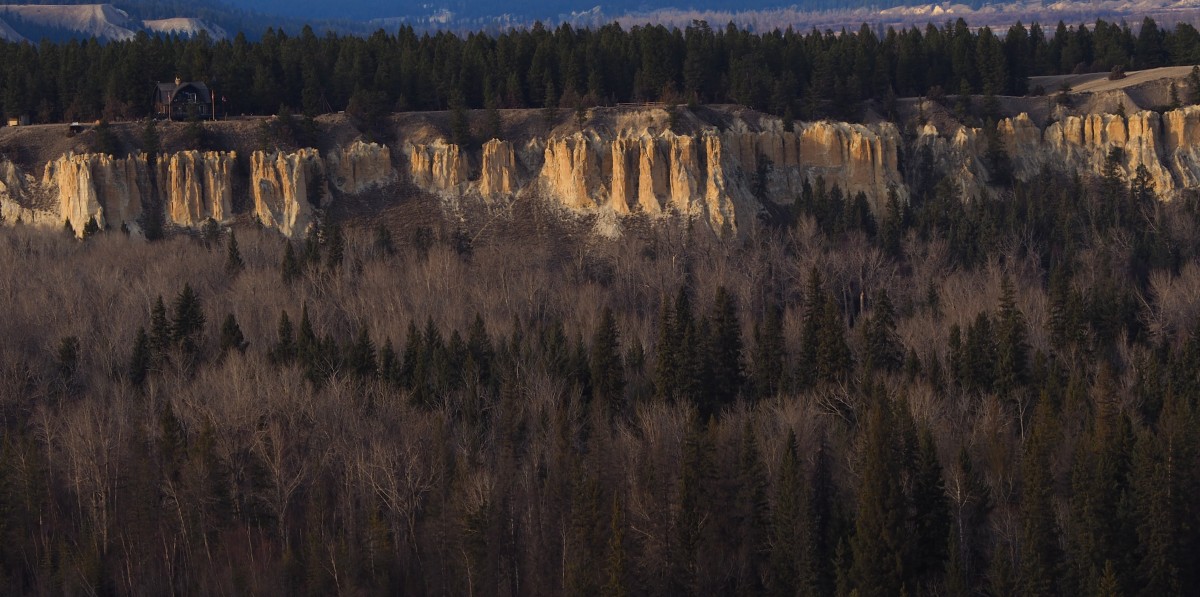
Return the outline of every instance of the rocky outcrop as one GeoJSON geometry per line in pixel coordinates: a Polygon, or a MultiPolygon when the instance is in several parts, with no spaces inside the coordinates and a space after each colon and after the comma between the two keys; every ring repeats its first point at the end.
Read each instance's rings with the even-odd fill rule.
{"type": "Polygon", "coordinates": [[[277,229],[287,236],[295,236],[304,233],[312,221],[313,208],[321,206],[329,195],[324,183],[326,179],[323,162],[315,149],[307,148],[292,153],[255,151],[251,158],[250,186],[254,202],[254,214],[263,225],[277,229]]]}
{"type": "Polygon", "coordinates": [[[442,140],[407,146],[411,176],[416,185],[434,193],[475,193],[488,198],[509,195],[543,195],[576,210],[607,210],[621,215],[636,212],[651,214],[676,213],[703,218],[716,230],[736,229],[737,221],[757,214],[763,201],[791,204],[806,181],[821,177],[851,193],[864,192],[874,204],[894,186],[904,196],[904,187],[898,169],[899,133],[891,124],[868,126],[821,122],[786,131],[777,120],[758,131],[741,124],[722,133],[711,127],[684,136],[642,125],[618,130],[610,136],[590,129],[544,139],[530,139],[519,153],[510,142],[494,140],[483,145],[478,179],[469,182],[465,157],[457,147],[442,140]],[[522,181],[517,167],[532,173],[532,178],[522,181]]]}
{"type": "Polygon", "coordinates": [[[1200,188],[1200,107],[1194,106],[1164,113],[1142,111],[1127,116],[1111,114],[1068,115],[1040,129],[1024,114],[997,122],[994,138],[979,129],[960,127],[949,136],[943,136],[930,124],[919,130],[915,150],[928,149],[936,158],[934,166],[941,173],[956,173],[966,195],[979,195],[993,176],[983,158],[996,142],[1001,144],[1018,179],[1027,180],[1045,169],[1062,172],[1102,174],[1110,157],[1115,157],[1118,174],[1128,181],[1144,168],[1160,198],[1170,201],[1180,190],[1200,188]]]}
{"type": "Polygon", "coordinates": [[[455,189],[467,181],[467,163],[458,146],[439,139],[429,144],[407,144],[404,149],[409,161],[409,172],[414,182],[421,188],[443,192],[455,189]]]}
{"type": "Polygon", "coordinates": [[[493,198],[513,195],[516,191],[516,158],[512,142],[493,139],[483,145],[482,151],[481,170],[478,188],[481,195],[487,198],[493,198]]]}
{"type": "Polygon", "coordinates": [[[36,184],[32,177],[24,173],[9,160],[3,158],[0,162],[0,223],[16,224],[20,223],[41,226],[61,226],[62,222],[52,208],[37,204],[37,196],[34,190],[36,184]]]}
{"type": "Polygon", "coordinates": [[[157,162],[159,195],[167,222],[184,227],[197,227],[210,218],[221,223],[232,217],[232,183],[236,152],[210,152],[184,151],[160,158],[157,162]]]}
{"type": "Polygon", "coordinates": [[[146,156],[142,154],[121,158],[100,154],[67,154],[46,164],[41,186],[57,199],[59,221],[67,221],[80,236],[89,220],[93,219],[100,228],[117,227],[127,223],[135,223],[142,212],[144,202],[152,196],[153,189],[150,182],[146,156]]]}
{"type": "Polygon", "coordinates": [[[330,186],[343,193],[355,194],[393,182],[398,178],[392,163],[391,151],[388,146],[356,140],[348,147],[334,149],[327,154],[326,162],[330,186]]]}

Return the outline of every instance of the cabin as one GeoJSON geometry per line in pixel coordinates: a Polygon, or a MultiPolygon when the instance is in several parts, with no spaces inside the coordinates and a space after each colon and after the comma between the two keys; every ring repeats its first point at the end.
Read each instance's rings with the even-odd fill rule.
{"type": "Polygon", "coordinates": [[[205,84],[200,82],[184,82],[177,78],[173,83],[157,83],[154,104],[154,113],[156,118],[171,120],[186,120],[193,117],[201,119],[208,119],[213,117],[213,94],[205,84]]]}

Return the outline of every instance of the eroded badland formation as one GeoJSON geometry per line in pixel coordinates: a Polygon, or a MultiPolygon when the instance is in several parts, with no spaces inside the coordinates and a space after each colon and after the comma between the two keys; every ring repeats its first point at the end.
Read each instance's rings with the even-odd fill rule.
{"type": "MultiPolygon", "coordinates": [[[[489,202],[549,200],[578,212],[690,216],[725,234],[739,230],[773,205],[790,206],[806,183],[820,178],[851,196],[861,192],[876,211],[893,189],[899,201],[909,197],[905,163],[918,154],[956,182],[967,202],[993,191],[987,164],[988,135],[947,117],[908,117],[903,125],[882,121],[864,124],[822,121],[797,123],[788,131],[781,120],[742,109],[713,107],[690,111],[681,107],[674,120],[661,108],[601,108],[590,111],[584,125],[564,111],[557,126],[547,126],[541,113],[506,113],[505,140],[492,139],[468,149],[449,142],[447,114],[410,114],[393,117],[394,139],[386,145],[361,140],[341,115],[319,118],[323,147],[265,151],[239,141],[258,121],[207,123],[228,146],[219,151],[169,150],[152,159],[136,149],[139,124],[117,125],[131,154],[118,157],[88,152],[87,133],[67,140],[65,126],[21,127],[0,130],[0,215],[5,223],[62,229],[67,221],[79,235],[91,218],[102,228],[140,230],[149,206],[160,207],[165,225],[193,229],[210,219],[224,223],[250,216],[288,236],[301,236],[323,209],[347,195],[417,189],[444,199],[489,202]]],[[[1158,112],[1130,107],[1126,115],[1055,108],[1033,119],[1024,111],[998,121],[992,143],[1002,143],[1016,178],[1027,179],[1045,168],[1100,174],[1113,148],[1119,149],[1119,168],[1128,181],[1142,165],[1162,200],[1200,187],[1200,106],[1158,112]]],[[[924,116],[931,102],[908,106],[924,116]]]]}

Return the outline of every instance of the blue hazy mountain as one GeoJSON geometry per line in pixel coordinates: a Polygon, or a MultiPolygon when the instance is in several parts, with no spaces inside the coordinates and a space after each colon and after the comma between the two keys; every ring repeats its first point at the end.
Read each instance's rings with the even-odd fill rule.
{"type": "Polygon", "coordinates": [[[343,0],[336,2],[325,0],[229,0],[232,7],[260,13],[304,19],[339,19],[362,20],[400,18],[419,19],[450,18],[457,22],[485,20],[506,15],[522,20],[551,19],[571,13],[580,13],[596,9],[608,16],[670,8],[729,11],[740,11],[795,6],[808,10],[821,10],[867,6],[887,6],[916,3],[921,0],[753,0],[749,1],[725,0],[613,0],[521,0],[499,1],[441,0],[343,0]]]}

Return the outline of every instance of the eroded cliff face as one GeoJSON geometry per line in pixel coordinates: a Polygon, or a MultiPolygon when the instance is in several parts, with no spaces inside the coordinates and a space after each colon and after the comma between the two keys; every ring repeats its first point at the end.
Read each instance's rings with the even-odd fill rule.
{"type": "Polygon", "coordinates": [[[326,155],[326,161],[329,183],[341,193],[355,194],[393,182],[398,178],[392,162],[391,150],[386,146],[357,140],[347,147],[334,149],[326,155]]]}
{"type": "Polygon", "coordinates": [[[251,157],[250,181],[254,204],[254,214],[263,225],[277,229],[288,237],[303,234],[312,221],[313,208],[321,206],[329,194],[323,182],[325,178],[324,163],[316,150],[309,148],[290,153],[256,151],[251,157]]]}
{"type": "MultiPolygon", "coordinates": [[[[162,206],[164,224],[194,229],[210,219],[225,223],[233,217],[235,179],[239,176],[236,152],[181,151],[151,160],[142,154],[119,158],[101,154],[66,154],[46,164],[40,181],[36,181],[8,159],[0,159],[0,221],[10,224],[20,222],[45,227],[62,227],[65,220],[80,236],[87,222],[92,218],[102,228],[138,230],[142,214],[152,200],[162,206]]],[[[397,180],[389,147],[357,141],[344,148],[335,148],[323,159],[314,148],[287,153],[254,153],[251,157],[251,171],[247,183],[253,203],[253,213],[265,226],[274,227],[289,236],[303,233],[311,221],[314,207],[322,207],[331,199],[330,186],[345,194],[354,194],[397,180]]]]}
{"type": "Polygon", "coordinates": [[[221,223],[232,217],[232,183],[237,154],[233,152],[209,152],[185,151],[160,158],[157,162],[159,191],[167,222],[184,227],[197,227],[210,218],[221,223]]]}
{"type": "MultiPolygon", "coordinates": [[[[1102,175],[1110,155],[1115,156],[1118,173],[1127,181],[1133,178],[1141,167],[1145,168],[1160,199],[1169,200],[1182,190],[1200,188],[1200,107],[1193,106],[1161,114],[1145,111],[1124,116],[1113,114],[1093,114],[1066,117],[1040,128],[1024,114],[997,122],[995,141],[1002,144],[1017,179],[1028,180],[1045,168],[1061,172],[1078,172],[1102,175]]],[[[954,173],[968,196],[977,196],[985,190],[992,175],[983,157],[989,149],[988,136],[981,130],[961,127],[949,135],[940,134],[932,125],[926,125],[918,134],[916,149],[928,149],[936,156],[935,167],[945,174],[954,173]]]]}
{"type": "Polygon", "coordinates": [[[68,154],[46,164],[41,186],[57,199],[59,222],[68,221],[79,236],[89,220],[94,219],[99,228],[116,227],[128,222],[135,222],[142,212],[144,201],[151,196],[152,188],[150,184],[146,155],[141,155],[118,158],[101,154],[68,154]]]}
{"type": "Polygon", "coordinates": [[[408,157],[410,174],[415,184],[424,189],[439,191],[450,191],[467,181],[467,166],[465,158],[457,145],[439,139],[430,144],[405,144],[405,153],[408,157]]]}
{"type": "Polygon", "coordinates": [[[516,191],[515,179],[516,173],[516,155],[511,142],[493,139],[483,145],[479,186],[479,193],[487,198],[494,198],[513,195],[516,191]]]}
{"type": "Polygon", "coordinates": [[[820,122],[785,131],[777,120],[763,130],[751,130],[743,124],[722,132],[710,127],[685,136],[644,126],[624,128],[605,135],[590,129],[544,139],[530,139],[519,152],[510,142],[493,140],[483,146],[478,177],[473,179],[460,149],[444,140],[407,146],[410,173],[415,184],[433,193],[463,195],[478,194],[488,198],[510,195],[542,195],[575,210],[610,210],[618,215],[639,212],[650,214],[677,213],[701,218],[718,231],[736,229],[738,220],[754,217],[764,201],[791,204],[805,182],[821,177],[851,193],[864,192],[874,204],[894,186],[904,196],[904,186],[898,171],[899,135],[893,124],[867,126],[820,122]],[[524,179],[518,170],[531,173],[524,179]]]}

